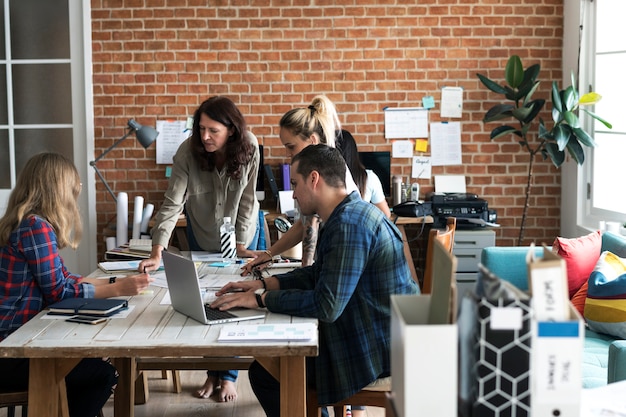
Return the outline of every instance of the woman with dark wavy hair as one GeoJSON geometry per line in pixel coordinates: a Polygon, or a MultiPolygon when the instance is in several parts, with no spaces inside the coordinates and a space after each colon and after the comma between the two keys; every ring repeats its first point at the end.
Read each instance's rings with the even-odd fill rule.
{"type": "MultiPolygon", "coordinates": [[[[204,101],[195,112],[191,136],[181,144],[173,158],[173,167],[164,201],[155,217],[155,225],[151,231],[153,245],[150,258],[142,261],[139,268],[150,271],[158,268],[161,261],[161,252],[167,246],[178,219],[184,208],[187,220],[187,234],[190,250],[220,252],[220,227],[225,217],[230,217],[235,227],[238,257],[253,257],[258,231],[259,207],[255,192],[260,159],[257,139],[247,128],[244,117],[235,104],[227,97],[215,96],[204,101]]],[[[237,396],[235,385],[237,370],[221,372],[209,372],[206,384],[197,392],[198,396],[208,398],[221,386],[219,401],[234,401],[237,396]]]]}

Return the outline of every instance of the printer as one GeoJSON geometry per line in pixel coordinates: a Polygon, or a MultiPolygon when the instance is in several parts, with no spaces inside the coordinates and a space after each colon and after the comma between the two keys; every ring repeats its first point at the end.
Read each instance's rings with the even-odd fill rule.
{"type": "Polygon", "coordinates": [[[495,210],[489,210],[488,205],[486,200],[479,198],[476,194],[468,193],[450,193],[432,192],[427,195],[427,200],[431,201],[432,213],[434,220],[433,226],[445,228],[448,216],[457,218],[456,229],[468,229],[481,228],[486,226],[490,223],[496,223],[497,217],[495,210]]]}

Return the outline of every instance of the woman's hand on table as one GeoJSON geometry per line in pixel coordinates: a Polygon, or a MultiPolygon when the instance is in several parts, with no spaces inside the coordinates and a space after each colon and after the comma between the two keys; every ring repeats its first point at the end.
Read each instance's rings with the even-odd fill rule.
{"type": "Polygon", "coordinates": [[[140,261],[138,268],[138,272],[147,272],[154,271],[158,270],[161,264],[161,260],[162,258],[161,254],[163,247],[159,245],[153,245],[153,248],[151,252],[150,258],[140,261]]]}
{"type": "Polygon", "coordinates": [[[132,275],[120,278],[117,279],[114,285],[118,286],[119,296],[132,296],[137,295],[145,291],[154,280],[148,273],[141,273],[143,274],[132,275]]]}
{"type": "Polygon", "coordinates": [[[268,266],[269,262],[273,259],[264,251],[254,251],[254,259],[250,260],[247,264],[243,265],[241,269],[242,269],[241,275],[244,276],[250,275],[255,268],[263,269],[268,266]]]}

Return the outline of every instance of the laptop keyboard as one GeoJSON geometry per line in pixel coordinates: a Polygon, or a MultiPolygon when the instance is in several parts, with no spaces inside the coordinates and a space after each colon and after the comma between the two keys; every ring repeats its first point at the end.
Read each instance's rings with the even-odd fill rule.
{"type": "Polygon", "coordinates": [[[237,317],[237,316],[227,311],[223,311],[216,309],[212,308],[207,304],[205,304],[205,313],[208,320],[231,319],[229,318],[237,317]]]}

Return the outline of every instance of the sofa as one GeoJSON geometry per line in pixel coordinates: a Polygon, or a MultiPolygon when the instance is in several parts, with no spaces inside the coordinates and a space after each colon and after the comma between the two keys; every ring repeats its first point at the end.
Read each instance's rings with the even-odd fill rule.
{"type": "MultiPolygon", "coordinates": [[[[584,345],[582,371],[583,379],[583,388],[591,388],[626,379],[626,340],[617,339],[612,336],[596,332],[586,328],[584,345]]],[[[508,281],[524,291],[528,291],[526,256],[530,247],[496,247],[485,247],[481,254],[481,263],[494,274],[500,278],[508,281]]],[[[626,238],[606,231],[601,237],[601,251],[609,251],[622,258],[626,258],[626,238]]],[[[536,255],[540,257],[543,249],[535,246],[536,255]]]]}

